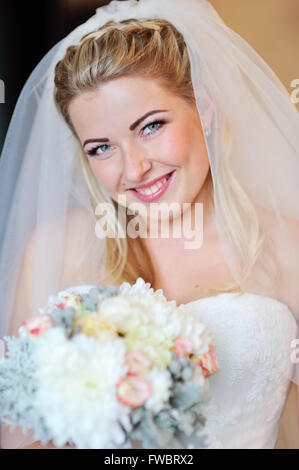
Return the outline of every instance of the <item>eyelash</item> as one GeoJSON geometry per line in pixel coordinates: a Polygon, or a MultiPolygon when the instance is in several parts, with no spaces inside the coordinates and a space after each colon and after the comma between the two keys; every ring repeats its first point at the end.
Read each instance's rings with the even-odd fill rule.
{"type": "MultiPolygon", "coordinates": [[[[145,135],[147,136],[151,135],[158,131],[166,122],[165,120],[157,120],[150,123],[149,123],[142,128],[142,131],[146,129],[148,127],[154,124],[159,124],[159,127],[156,129],[152,131],[145,135]]],[[[102,144],[104,145],[96,146],[86,152],[89,156],[94,156],[98,155],[96,153],[98,149],[104,146],[108,146],[110,144],[102,144]]],[[[103,154],[105,153],[107,152],[103,152],[103,154]]]]}

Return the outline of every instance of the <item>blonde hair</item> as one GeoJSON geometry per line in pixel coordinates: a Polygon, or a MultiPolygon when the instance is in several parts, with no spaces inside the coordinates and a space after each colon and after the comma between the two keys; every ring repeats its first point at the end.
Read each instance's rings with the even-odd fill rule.
{"type": "MultiPolygon", "coordinates": [[[[196,103],[191,78],[189,57],[183,35],[170,23],[163,19],[154,18],[145,20],[129,19],[118,22],[110,21],[97,30],[90,33],[83,37],[80,43],[69,47],[63,59],[56,65],[55,82],[55,102],[63,116],[75,135],[76,134],[68,113],[70,102],[84,91],[94,90],[101,84],[118,77],[133,76],[155,79],[160,86],[164,87],[175,95],[182,98],[193,107],[196,103]]],[[[243,262],[243,270],[242,281],[246,280],[262,251],[265,241],[264,237],[261,233],[256,212],[248,197],[230,172],[228,163],[232,136],[228,121],[224,134],[223,153],[224,157],[221,162],[220,179],[217,183],[221,186],[220,198],[218,202],[227,236],[232,243],[243,262]],[[241,211],[245,214],[248,221],[246,228],[242,222],[241,211]]],[[[110,238],[106,237],[107,255],[106,268],[116,282],[135,282],[138,276],[153,284],[153,268],[149,254],[145,251],[140,238],[110,238]]],[[[92,205],[94,209],[101,202],[108,202],[114,214],[126,208],[117,208],[117,203],[107,195],[92,172],[89,163],[81,149],[78,156],[78,164],[83,174],[89,190],[92,205]]],[[[242,291],[237,283],[218,286],[213,292],[242,291]]],[[[213,183],[210,169],[206,180],[212,189],[210,202],[213,207],[213,183]]],[[[127,221],[129,217],[126,213],[125,220],[127,221]]]]}

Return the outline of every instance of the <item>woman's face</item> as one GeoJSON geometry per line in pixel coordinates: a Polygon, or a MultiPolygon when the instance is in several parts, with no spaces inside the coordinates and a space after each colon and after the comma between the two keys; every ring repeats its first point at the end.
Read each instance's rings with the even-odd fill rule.
{"type": "Polygon", "coordinates": [[[197,108],[188,104],[182,99],[170,93],[159,85],[156,81],[140,77],[121,77],[101,85],[98,90],[83,93],[74,99],[69,106],[70,117],[95,176],[113,199],[118,202],[118,196],[127,196],[122,199],[127,207],[134,201],[148,206],[152,203],[190,203],[205,200],[205,182],[209,169],[209,160],[197,108]]]}

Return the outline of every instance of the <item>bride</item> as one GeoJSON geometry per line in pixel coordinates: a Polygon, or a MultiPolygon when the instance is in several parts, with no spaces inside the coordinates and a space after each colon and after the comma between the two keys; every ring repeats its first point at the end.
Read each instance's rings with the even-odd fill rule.
{"type": "MultiPolygon", "coordinates": [[[[163,289],[164,295],[195,312],[214,331],[220,371],[211,378],[211,400],[204,405],[210,448],[299,448],[299,400],[299,380],[294,351],[299,313],[298,275],[299,271],[299,211],[298,207],[299,147],[299,127],[298,114],[287,93],[275,75],[247,43],[225,25],[206,0],[127,0],[111,2],[53,48],[33,72],[20,97],[7,136],[1,160],[0,177],[2,200],[0,277],[1,281],[1,336],[17,333],[21,322],[46,303],[50,294],[77,285],[134,283],[139,276],[156,289],[163,289]]],[[[35,441],[32,433],[25,434],[2,423],[2,448],[49,448],[35,441]]],[[[195,436],[185,444],[197,448],[195,436]]]]}

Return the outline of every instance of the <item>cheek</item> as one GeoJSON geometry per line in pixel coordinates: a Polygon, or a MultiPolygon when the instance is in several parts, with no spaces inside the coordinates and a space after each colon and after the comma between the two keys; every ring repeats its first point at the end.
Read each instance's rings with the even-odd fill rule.
{"type": "Polygon", "coordinates": [[[160,142],[159,150],[159,154],[164,157],[167,162],[176,166],[192,166],[197,165],[201,167],[208,162],[208,157],[204,139],[200,131],[191,124],[191,126],[183,126],[173,127],[171,131],[167,134],[167,138],[160,142]]]}
{"type": "Polygon", "coordinates": [[[178,127],[173,126],[170,132],[167,133],[167,138],[163,139],[159,144],[159,155],[163,156],[167,163],[171,164],[175,166],[181,166],[185,164],[188,159],[191,143],[189,134],[186,128],[178,127]]]}
{"type": "Polygon", "coordinates": [[[209,160],[207,149],[204,142],[202,141],[203,142],[198,142],[198,145],[191,150],[191,154],[192,158],[190,160],[190,165],[191,163],[193,170],[199,172],[204,173],[208,170],[210,165],[209,160]]]}
{"type": "Polygon", "coordinates": [[[189,163],[194,169],[205,173],[209,165],[209,160],[208,153],[204,136],[201,130],[201,127],[199,128],[200,125],[196,123],[196,124],[191,125],[188,134],[187,139],[190,143],[189,149],[189,163]]]}
{"type": "Polygon", "coordinates": [[[108,192],[112,192],[112,194],[115,189],[119,178],[118,172],[119,170],[112,165],[110,161],[103,161],[91,160],[90,163],[91,168],[94,174],[97,179],[108,192]]]}

